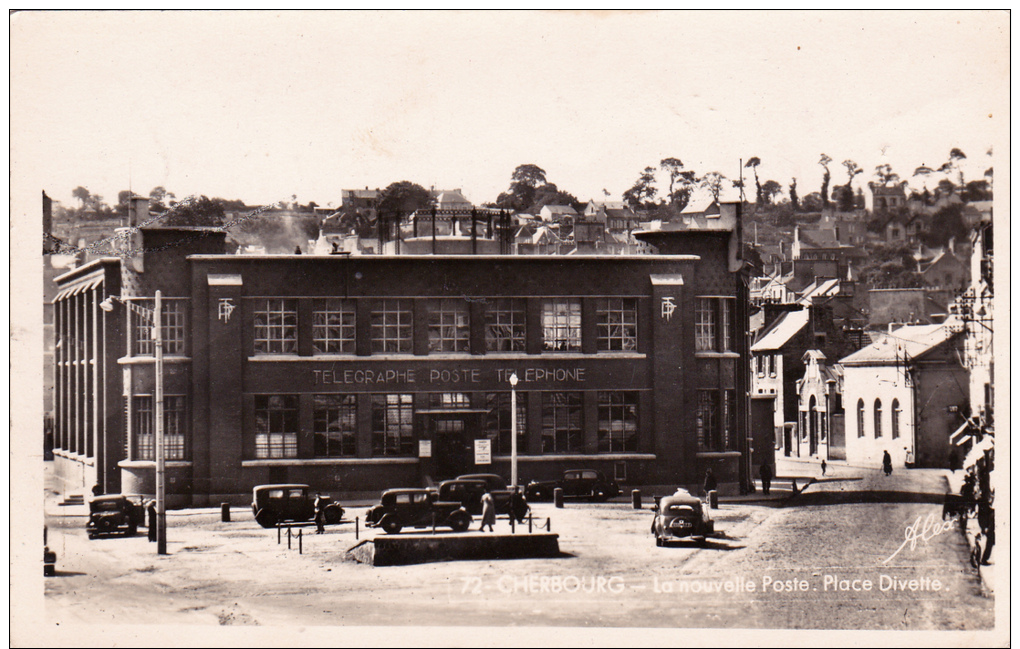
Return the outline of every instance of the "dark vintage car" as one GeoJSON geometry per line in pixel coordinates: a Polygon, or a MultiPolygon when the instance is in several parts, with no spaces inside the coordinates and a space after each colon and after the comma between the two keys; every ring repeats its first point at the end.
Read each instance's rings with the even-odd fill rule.
{"type": "Polygon", "coordinates": [[[142,496],[134,495],[113,494],[93,497],[89,503],[90,513],[86,529],[89,540],[100,536],[121,533],[127,536],[133,536],[137,531],[137,527],[145,525],[145,510],[148,503],[142,496]]]}
{"type": "MultiPolygon", "coordinates": [[[[315,501],[317,494],[306,484],[270,484],[253,487],[252,511],[256,521],[263,527],[271,528],[282,522],[305,522],[315,519],[315,501]]],[[[343,510],[339,504],[333,502],[329,496],[322,495],[327,502],[323,510],[323,519],[325,524],[338,524],[342,518],[343,510]]]]}
{"type": "Polygon", "coordinates": [[[655,514],[651,530],[656,540],[656,545],[661,547],[670,542],[683,539],[691,539],[701,543],[714,533],[714,522],[710,517],[705,503],[685,490],[679,488],[673,495],[657,498],[653,510],[655,514]]]}
{"type": "Polygon", "coordinates": [[[585,498],[602,502],[619,495],[620,489],[616,482],[606,479],[601,471],[586,469],[565,471],[561,480],[540,482],[534,481],[528,484],[525,491],[526,498],[530,501],[552,500],[554,488],[562,488],[564,497],[571,498],[585,498]]]}
{"type": "Polygon", "coordinates": [[[428,489],[394,489],[385,491],[382,495],[380,503],[370,508],[366,514],[366,525],[370,527],[379,527],[389,534],[399,533],[405,527],[423,528],[430,527],[434,524],[439,527],[449,527],[455,532],[464,532],[469,528],[472,521],[471,515],[459,500],[449,501],[441,500],[438,492],[428,489]]]}
{"type": "Polygon", "coordinates": [[[473,515],[479,516],[482,512],[481,498],[487,490],[493,498],[497,515],[510,515],[512,510],[517,521],[522,522],[526,518],[529,508],[523,494],[515,500],[513,491],[509,489],[501,476],[493,474],[470,474],[440,483],[438,490],[440,501],[460,501],[467,511],[473,515]]]}

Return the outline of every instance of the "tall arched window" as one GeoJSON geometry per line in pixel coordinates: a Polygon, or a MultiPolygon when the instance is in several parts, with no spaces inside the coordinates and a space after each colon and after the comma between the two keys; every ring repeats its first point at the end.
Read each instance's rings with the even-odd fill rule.
{"type": "Polygon", "coordinates": [[[865,436],[864,426],[865,420],[865,406],[863,399],[859,399],[857,406],[857,427],[858,437],[861,438],[865,436]]]}
{"type": "Polygon", "coordinates": [[[881,419],[882,407],[880,399],[876,399],[874,405],[874,436],[876,439],[882,437],[882,430],[881,419]]]}
{"type": "Polygon", "coordinates": [[[900,408],[898,399],[894,399],[892,403],[892,409],[891,414],[892,418],[891,423],[891,435],[893,439],[899,438],[899,426],[900,408]]]}

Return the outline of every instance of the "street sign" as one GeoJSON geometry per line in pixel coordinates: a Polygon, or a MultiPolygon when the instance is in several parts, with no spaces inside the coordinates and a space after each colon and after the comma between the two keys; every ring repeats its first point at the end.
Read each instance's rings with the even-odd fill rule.
{"type": "Polygon", "coordinates": [[[476,439],[474,442],[474,447],[475,465],[487,465],[491,464],[491,439],[476,439]]]}
{"type": "Polygon", "coordinates": [[[428,458],[432,457],[432,444],[431,440],[419,440],[419,458],[428,458]]]}

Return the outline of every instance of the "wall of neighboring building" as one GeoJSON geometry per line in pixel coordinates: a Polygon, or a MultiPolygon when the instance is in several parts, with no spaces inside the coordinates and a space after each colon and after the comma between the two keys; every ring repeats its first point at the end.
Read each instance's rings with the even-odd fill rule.
{"type": "Polygon", "coordinates": [[[905,365],[874,365],[870,366],[844,366],[844,391],[846,459],[849,464],[859,466],[882,467],[883,451],[889,451],[894,467],[904,467],[909,456],[915,452],[914,392],[908,385],[906,376],[907,370],[905,365]],[[898,433],[893,438],[893,410],[894,402],[898,407],[898,433]],[[880,406],[880,428],[876,436],[876,426],[875,409],[876,401],[880,406]],[[858,416],[858,408],[863,405],[863,416],[858,416]]]}
{"type": "Polygon", "coordinates": [[[917,445],[915,460],[917,466],[949,468],[950,437],[964,422],[964,416],[968,410],[968,388],[969,374],[961,363],[962,353],[962,338],[958,336],[955,340],[945,344],[931,355],[918,362],[915,383],[917,431],[917,445]]]}

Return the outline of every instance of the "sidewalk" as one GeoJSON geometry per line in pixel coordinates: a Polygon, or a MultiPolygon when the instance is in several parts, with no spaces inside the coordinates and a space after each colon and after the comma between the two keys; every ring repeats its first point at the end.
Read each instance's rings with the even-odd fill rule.
{"type": "MultiPolygon", "coordinates": [[[[972,561],[986,590],[993,596],[995,592],[995,559],[996,552],[994,548],[990,560],[990,565],[984,566],[980,565],[980,558],[984,548],[984,540],[975,512],[966,518],[966,527],[962,530],[971,552],[972,561]]],[[[960,469],[954,472],[946,470],[946,479],[950,493],[959,493],[963,484],[965,472],[960,469]]]]}

